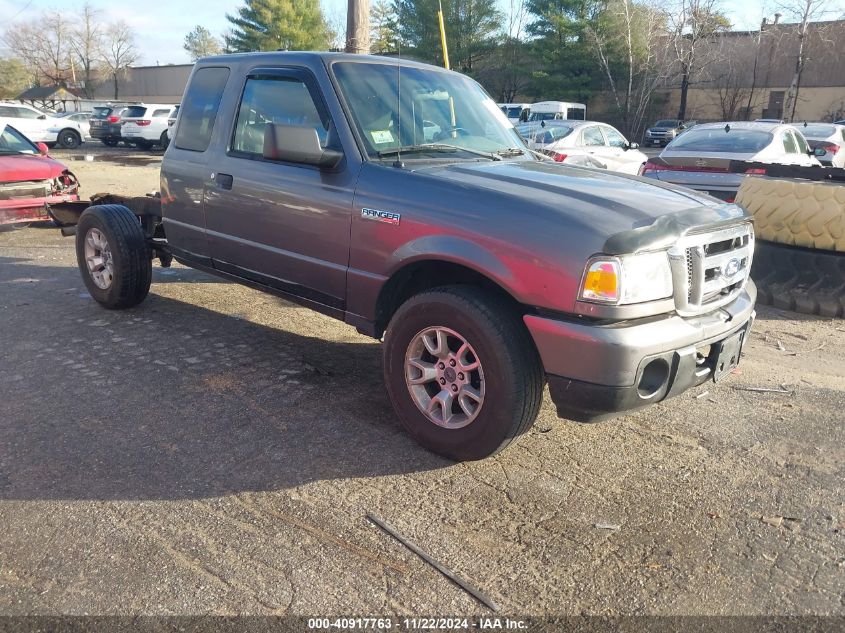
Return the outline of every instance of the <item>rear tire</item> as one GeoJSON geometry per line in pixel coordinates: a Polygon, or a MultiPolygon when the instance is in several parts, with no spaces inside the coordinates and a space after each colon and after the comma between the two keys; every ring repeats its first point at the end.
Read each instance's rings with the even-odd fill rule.
{"type": "Polygon", "coordinates": [[[119,141],[115,139],[101,139],[102,143],[108,147],[115,147],[117,146],[119,141]]]}
{"type": "Polygon", "coordinates": [[[103,306],[110,309],[125,309],[139,304],[148,294],[152,277],[152,254],[137,217],[127,207],[120,205],[102,205],[90,207],[82,214],[77,226],[76,241],[77,262],[85,285],[92,297],[103,306]]]}
{"type": "Polygon", "coordinates": [[[169,137],[167,131],[163,131],[161,135],[159,140],[159,144],[162,149],[166,150],[169,144],[169,137]]]}
{"type": "Polygon", "coordinates": [[[449,286],[426,291],[411,298],[398,309],[387,328],[384,347],[384,376],[389,395],[402,425],[416,441],[429,450],[456,461],[479,460],[500,451],[532,426],[540,409],[544,382],[543,369],[532,340],[517,311],[504,298],[480,288],[468,286],[449,286]],[[438,342],[437,354],[429,352],[433,342],[438,342]],[[448,414],[443,400],[450,402],[448,414]],[[462,358],[459,349],[467,349],[462,358]]]}
{"type": "Polygon", "coordinates": [[[68,149],[74,149],[79,146],[82,142],[80,134],[74,130],[70,129],[65,129],[60,132],[57,138],[57,142],[60,147],[68,149]]]}

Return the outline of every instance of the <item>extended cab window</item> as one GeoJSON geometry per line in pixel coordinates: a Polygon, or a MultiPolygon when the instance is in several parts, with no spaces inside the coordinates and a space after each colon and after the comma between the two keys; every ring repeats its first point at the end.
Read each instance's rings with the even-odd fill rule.
{"type": "Polygon", "coordinates": [[[221,67],[206,67],[198,70],[194,73],[182,103],[178,126],[174,144],[176,148],[192,151],[201,152],[206,151],[210,142],[218,110],[229,75],[229,69],[221,67]]]}
{"type": "Polygon", "coordinates": [[[328,121],[323,120],[306,85],[299,79],[287,77],[255,77],[247,80],[240,105],[231,148],[232,152],[251,158],[263,158],[265,130],[269,123],[313,127],[316,131],[322,147],[326,147],[328,136],[328,121]]]}

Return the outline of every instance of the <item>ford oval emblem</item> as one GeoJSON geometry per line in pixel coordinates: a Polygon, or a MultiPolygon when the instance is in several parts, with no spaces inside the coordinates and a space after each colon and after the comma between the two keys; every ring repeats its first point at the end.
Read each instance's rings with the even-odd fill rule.
{"type": "Polygon", "coordinates": [[[732,277],[739,272],[740,266],[740,261],[736,258],[732,258],[725,264],[723,276],[728,278],[732,277]]]}

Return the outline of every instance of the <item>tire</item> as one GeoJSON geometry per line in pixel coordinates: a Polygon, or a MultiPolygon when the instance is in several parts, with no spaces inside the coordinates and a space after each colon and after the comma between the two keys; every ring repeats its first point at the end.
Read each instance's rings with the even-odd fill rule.
{"type": "Polygon", "coordinates": [[[72,129],[64,129],[57,135],[57,143],[60,147],[68,149],[73,149],[79,146],[82,142],[80,134],[76,131],[72,129]]]}
{"type": "Polygon", "coordinates": [[[758,302],[793,311],[827,317],[845,317],[845,253],[796,247],[758,240],[756,244],[751,274],[758,288],[758,302]]]}
{"type": "Polygon", "coordinates": [[[138,140],[131,143],[136,147],[143,150],[148,150],[152,148],[153,143],[149,141],[145,140],[138,140]]]}
{"type": "Polygon", "coordinates": [[[110,147],[115,147],[117,146],[119,141],[118,140],[109,138],[110,139],[101,139],[102,143],[107,146],[110,147]]]}
{"type": "Polygon", "coordinates": [[[99,303],[108,309],[125,309],[139,304],[148,294],[152,276],[152,254],[137,217],[127,207],[120,205],[90,206],[81,216],[77,225],[76,242],[77,262],[84,282],[91,296],[99,303]],[[93,272],[88,262],[88,257],[100,257],[93,272]]]}
{"type": "Polygon", "coordinates": [[[384,347],[384,378],[390,398],[402,425],[419,444],[431,451],[455,461],[479,460],[498,452],[531,427],[537,417],[542,399],[545,374],[532,340],[517,311],[503,298],[474,286],[447,286],[423,292],[406,301],[393,316],[387,328],[384,347]],[[446,331],[446,345],[436,347],[453,354],[462,341],[469,345],[468,351],[450,373],[446,355],[434,356],[420,339],[424,332],[429,332],[429,341],[438,341],[436,330],[446,331]],[[481,402],[462,395],[472,415],[458,402],[452,404],[452,420],[447,423],[445,407],[434,403],[433,395],[450,394],[449,386],[457,387],[457,381],[465,379],[472,384],[461,383],[456,395],[464,394],[467,386],[482,394],[481,402]],[[423,385],[410,386],[406,379],[425,379],[422,371],[405,363],[408,358],[430,366],[428,370],[441,373],[423,385]],[[474,358],[480,367],[463,374],[459,369],[471,366],[474,358]],[[431,414],[422,412],[427,397],[434,410],[431,414]],[[441,356],[446,367],[437,370],[441,356]]]}
{"type": "Polygon", "coordinates": [[[845,184],[830,182],[816,182],[796,179],[792,180],[752,176],[744,179],[736,197],[736,202],[754,216],[755,234],[761,240],[789,245],[829,251],[845,252],[845,184]]]}
{"type": "Polygon", "coordinates": [[[162,149],[166,150],[169,144],[169,138],[166,130],[161,135],[159,140],[159,144],[162,149]]]}

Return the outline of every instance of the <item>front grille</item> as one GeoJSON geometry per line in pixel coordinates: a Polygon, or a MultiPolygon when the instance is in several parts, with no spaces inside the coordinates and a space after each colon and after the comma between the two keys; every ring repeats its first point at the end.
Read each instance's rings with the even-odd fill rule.
{"type": "Polygon", "coordinates": [[[749,278],[754,246],[754,234],[750,223],[742,224],[708,233],[685,236],[669,251],[675,294],[676,311],[682,315],[693,315],[710,311],[730,302],[740,293],[749,278]]]}

